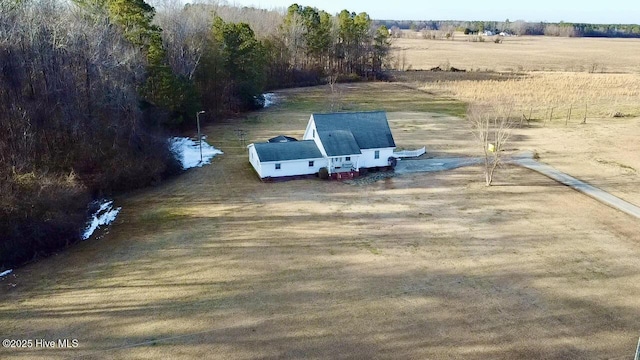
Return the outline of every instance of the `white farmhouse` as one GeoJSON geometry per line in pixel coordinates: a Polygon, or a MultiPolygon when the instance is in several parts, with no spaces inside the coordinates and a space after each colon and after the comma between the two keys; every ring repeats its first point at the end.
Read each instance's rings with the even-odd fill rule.
{"type": "Polygon", "coordinates": [[[387,167],[396,147],[385,112],[363,112],[316,114],[311,115],[302,141],[292,141],[249,144],[249,160],[261,179],[290,177],[317,174],[320,168],[325,167],[330,175],[337,178],[358,176],[360,169],[387,167]]]}

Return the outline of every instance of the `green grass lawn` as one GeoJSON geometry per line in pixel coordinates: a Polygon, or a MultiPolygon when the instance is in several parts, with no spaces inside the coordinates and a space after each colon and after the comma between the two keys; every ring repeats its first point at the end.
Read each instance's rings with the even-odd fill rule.
{"type": "Polygon", "coordinates": [[[394,83],[356,83],[352,84],[337,84],[333,94],[328,85],[302,89],[287,90],[281,91],[289,100],[280,106],[283,111],[294,112],[305,112],[309,113],[339,111],[369,111],[380,110],[390,112],[400,111],[435,112],[454,116],[463,117],[466,111],[466,104],[451,98],[436,97],[426,92],[416,90],[404,84],[394,83]]]}

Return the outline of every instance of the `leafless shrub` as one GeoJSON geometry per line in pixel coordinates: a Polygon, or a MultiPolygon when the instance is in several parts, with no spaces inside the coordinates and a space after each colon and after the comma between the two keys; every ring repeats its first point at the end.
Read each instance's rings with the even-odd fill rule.
{"type": "Polygon", "coordinates": [[[423,39],[427,39],[434,40],[439,38],[439,34],[440,32],[436,30],[432,30],[424,29],[422,30],[421,31],[421,35],[423,39]]]}
{"type": "Polygon", "coordinates": [[[485,38],[481,35],[471,35],[467,37],[467,41],[472,42],[485,42],[485,38]]]}

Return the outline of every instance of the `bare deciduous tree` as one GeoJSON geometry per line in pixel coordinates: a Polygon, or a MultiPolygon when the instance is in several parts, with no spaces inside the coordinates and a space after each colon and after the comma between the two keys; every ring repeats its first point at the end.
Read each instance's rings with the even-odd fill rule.
{"type": "Polygon", "coordinates": [[[483,152],[485,182],[486,186],[491,186],[495,170],[501,163],[504,148],[509,139],[513,122],[510,117],[511,107],[500,107],[490,106],[472,105],[468,107],[467,115],[467,119],[471,127],[472,133],[482,148],[483,152]]]}
{"type": "Polygon", "coordinates": [[[158,10],[153,21],[162,28],[163,42],[167,52],[168,61],[175,74],[191,80],[201,60],[206,47],[207,37],[210,31],[213,20],[212,14],[217,11],[218,5],[216,1],[185,7],[179,0],[156,0],[158,10]]]}
{"type": "Polygon", "coordinates": [[[328,84],[330,88],[331,93],[330,98],[330,112],[339,111],[339,106],[340,98],[341,94],[336,85],[337,80],[338,76],[337,72],[333,71],[328,75],[328,84]]]}

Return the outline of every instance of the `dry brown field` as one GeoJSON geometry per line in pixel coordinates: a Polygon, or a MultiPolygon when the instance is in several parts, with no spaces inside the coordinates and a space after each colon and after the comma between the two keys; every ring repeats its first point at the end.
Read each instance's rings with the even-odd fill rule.
{"type": "Polygon", "coordinates": [[[451,67],[468,70],[464,73],[436,72],[405,72],[401,77],[415,86],[436,96],[450,98],[468,103],[489,104],[509,108],[516,118],[524,116],[543,123],[552,122],[580,122],[595,118],[640,116],[640,39],[564,38],[540,36],[504,37],[502,43],[496,45],[487,36],[485,42],[469,42],[472,37],[457,33],[452,40],[431,40],[411,37],[419,34],[405,31],[406,38],[394,39],[395,56],[405,68],[428,69],[438,66],[444,69],[451,67]]]}
{"type": "MultiPolygon", "coordinates": [[[[447,172],[408,175],[361,186],[315,180],[261,184],[251,169],[236,130],[245,129],[249,141],[261,141],[278,134],[302,136],[310,111],[328,110],[328,89],[320,87],[282,91],[284,104],[243,118],[220,121],[204,128],[211,142],[226,152],[207,167],[193,169],[172,181],[115,199],[123,211],[108,232],[54,256],[16,270],[15,274],[0,282],[0,332],[4,338],[39,339],[77,338],[77,349],[0,349],[1,359],[155,359],[398,358],[431,359],[631,359],[640,333],[640,221],[528,170],[509,166],[499,170],[493,187],[485,188],[480,167],[470,167],[447,172]]],[[[518,128],[513,135],[510,151],[536,149],[544,161],[639,204],[640,126],[639,118],[594,118],[584,125],[552,123],[518,128]]],[[[450,101],[395,83],[340,85],[340,108],[387,110],[398,146],[409,148],[427,145],[428,156],[476,155],[477,149],[462,118],[423,110],[422,105],[457,107],[450,101]]]]}
{"type": "Polygon", "coordinates": [[[513,116],[529,118],[544,124],[548,122],[579,123],[593,118],[632,117],[640,116],[640,74],[616,74],[561,72],[532,72],[510,77],[506,76],[476,80],[477,74],[461,74],[455,79],[445,79],[446,74],[435,74],[437,80],[426,81],[416,85],[421,89],[437,95],[449,97],[469,103],[498,105],[505,108],[510,108],[513,116]]]}
{"type": "Polygon", "coordinates": [[[505,37],[502,43],[497,44],[492,41],[493,37],[485,37],[486,42],[469,42],[470,36],[457,33],[452,40],[431,40],[419,38],[399,38],[393,40],[394,56],[400,60],[404,59],[405,69],[409,67],[416,70],[425,70],[445,64],[470,71],[491,71],[504,72],[537,71],[590,72],[640,73],[640,39],[569,38],[537,36],[505,37]]]}

